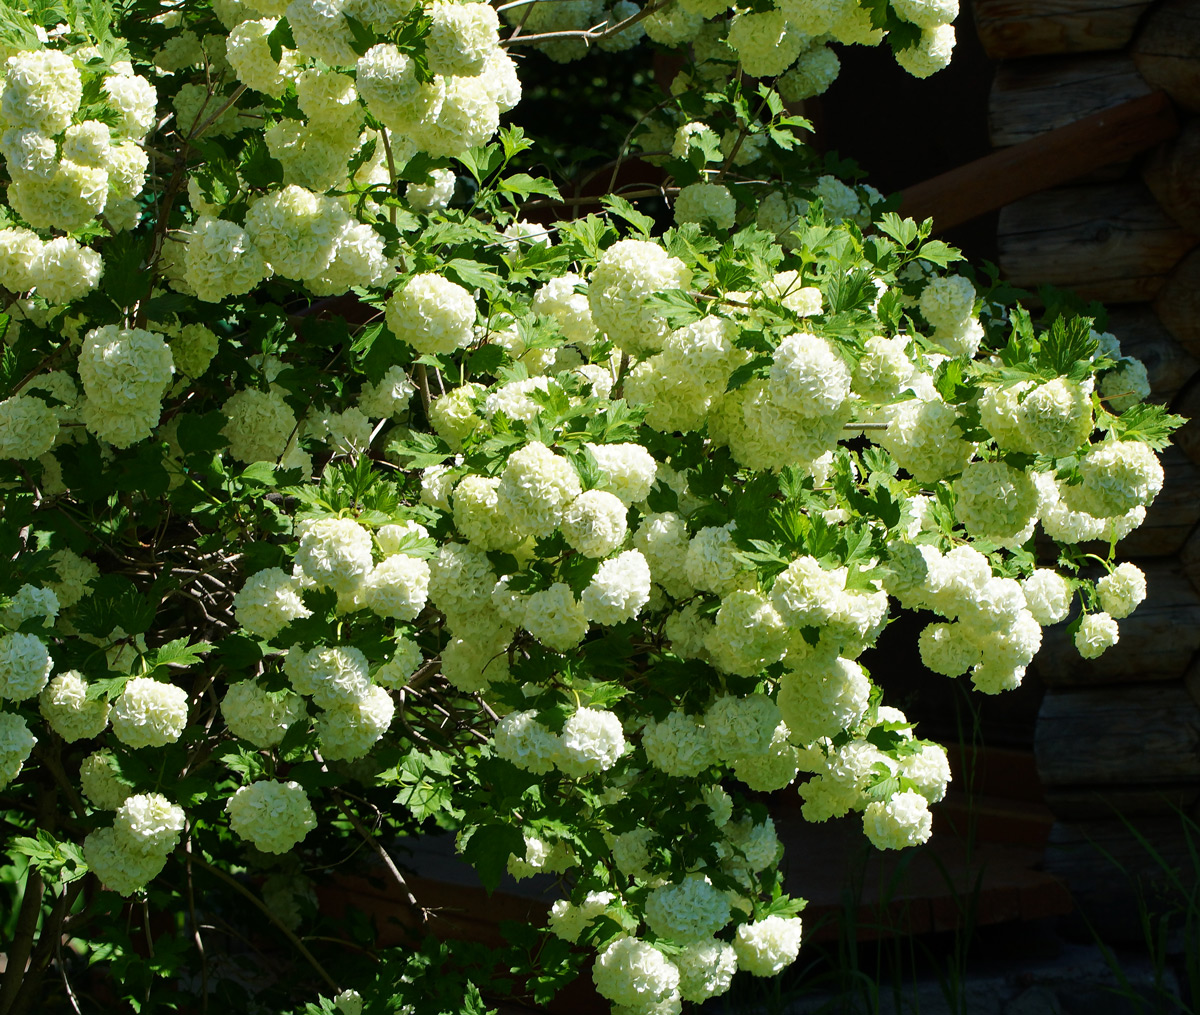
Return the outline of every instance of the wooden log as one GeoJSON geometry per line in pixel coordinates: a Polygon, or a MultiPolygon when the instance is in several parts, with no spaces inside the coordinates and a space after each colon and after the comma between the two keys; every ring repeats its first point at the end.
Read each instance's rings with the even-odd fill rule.
{"type": "Polygon", "coordinates": [[[1150,5],[1150,0],[974,0],[974,15],[976,30],[988,57],[994,60],[1053,54],[1116,50],[1123,49],[1133,37],[1139,18],[1150,5]]]}
{"type": "Polygon", "coordinates": [[[1172,141],[1159,147],[1147,160],[1142,170],[1142,178],[1160,204],[1183,228],[1200,235],[1200,118],[1188,123],[1172,141]]]}
{"type": "Polygon", "coordinates": [[[1107,329],[1119,339],[1123,353],[1141,360],[1145,365],[1151,387],[1151,401],[1169,403],[1200,368],[1200,360],[1180,344],[1151,309],[1144,305],[1132,305],[1114,307],[1109,311],[1107,329]]]}
{"type": "Polygon", "coordinates": [[[1196,250],[1185,257],[1175,266],[1158,290],[1154,303],[1154,309],[1165,326],[1171,333],[1192,355],[1200,357],[1200,250],[1196,250]]]}
{"type": "Polygon", "coordinates": [[[1127,160],[1179,131],[1178,121],[1165,93],[1156,92],[1100,112],[986,156],[902,191],[901,213],[919,221],[932,216],[936,230],[946,229],[992,211],[1019,199],[1092,173],[1107,165],[1127,160]]]}
{"type": "Polygon", "coordinates": [[[1120,641],[1095,660],[1082,660],[1063,624],[1044,629],[1042,646],[1032,664],[1046,687],[1058,688],[1168,681],[1180,681],[1200,646],[1200,595],[1177,561],[1167,559],[1140,561],[1147,576],[1148,597],[1130,617],[1120,621],[1120,641]]]}
{"type": "Polygon", "coordinates": [[[1161,458],[1165,474],[1164,488],[1148,510],[1145,522],[1118,545],[1121,558],[1164,557],[1178,554],[1183,548],[1200,518],[1200,468],[1178,448],[1170,447],[1163,452],[1161,458]]]}
{"type": "Polygon", "coordinates": [[[1143,184],[1137,183],[1065,188],[1033,195],[1002,209],[998,226],[998,261],[1005,276],[1016,285],[1030,287],[1048,284],[1075,290],[1083,299],[1101,299],[1108,303],[1140,302],[1152,299],[1165,282],[1167,275],[1196,243],[1196,238],[1179,227],[1161,208],[1143,184]]]}
{"type": "Polygon", "coordinates": [[[1097,933],[1107,941],[1143,944],[1139,902],[1145,902],[1151,913],[1167,912],[1186,903],[1185,894],[1193,890],[1197,875],[1188,841],[1200,846],[1194,825],[1187,826],[1182,816],[1159,818],[1136,818],[1127,823],[1116,819],[1054,824],[1045,855],[1045,869],[1066,881],[1080,911],[1097,933]]]}
{"type": "Polygon", "coordinates": [[[989,137],[995,148],[1015,144],[1150,93],[1154,90],[1143,79],[1128,56],[1105,55],[1021,61],[1001,65],[996,74],[989,98],[989,137]]]}
{"type": "Polygon", "coordinates": [[[1046,804],[1058,819],[1070,821],[1093,818],[1111,819],[1120,815],[1131,816],[1172,814],[1181,810],[1191,810],[1200,800],[1200,785],[1153,785],[1132,787],[1084,786],[1048,787],[1045,791],[1046,804]]]}
{"type": "Polygon", "coordinates": [[[1200,786],[1200,709],[1181,679],[1169,684],[1047,691],[1038,713],[1033,744],[1039,772],[1044,787],[1093,787],[1105,789],[1124,787],[1200,786]]]}
{"type": "Polygon", "coordinates": [[[1133,59],[1138,70],[1151,87],[1164,89],[1180,106],[1200,113],[1200,4],[1193,0],[1165,0],[1156,4],[1133,46],[1133,59]]]}

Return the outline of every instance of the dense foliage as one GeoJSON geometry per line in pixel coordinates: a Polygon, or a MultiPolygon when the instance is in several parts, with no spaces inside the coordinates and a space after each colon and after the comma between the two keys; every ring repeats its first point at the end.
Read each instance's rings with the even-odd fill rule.
{"type": "Polygon", "coordinates": [[[583,969],[618,1012],[668,1013],[728,990],[733,974],[773,976],[798,955],[803,903],[782,890],[779,843],[762,795],[798,784],[810,821],[859,812],[868,838],[883,849],[924,842],[950,775],[944,752],[884,701],[859,659],[900,609],[929,613],[918,647],[927,667],[992,694],[1018,686],[1048,624],[1069,621],[1083,656],[1103,653],[1146,592],[1142,572],[1114,555],[1163,485],[1158,452],[1178,420],[1144,403],[1146,372],[1088,317],[1054,312],[1037,321],[972,272],[950,272],[960,255],[804,147],[807,123],[786,106],[829,87],[842,44],[890,44],[903,67],[923,77],[949,61],[956,0],[691,0],[476,3],[339,0],[2,4],[0,431],[0,778],[8,847],[1,1012],[125,1010],[475,1012],[506,991],[542,1002],[583,969]],[[682,61],[668,92],[638,110],[618,151],[595,153],[499,124],[521,98],[520,47],[554,61],[597,60],[640,44],[644,36],[682,61]],[[436,940],[442,920],[410,886],[395,838],[440,835],[495,889],[504,876],[556,875],[560,896],[544,929],[511,924],[507,950],[436,940]],[[340,869],[368,857],[390,888],[403,930],[329,907],[340,869]],[[675,219],[665,232],[632,199],[665,197],[675,219]],[[639,151],[643,183],[608,194],[639,151]]]}

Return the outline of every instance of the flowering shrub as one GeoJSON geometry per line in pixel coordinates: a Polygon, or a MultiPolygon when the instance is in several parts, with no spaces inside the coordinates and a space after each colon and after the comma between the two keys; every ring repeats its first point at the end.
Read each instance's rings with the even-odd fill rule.
{"type": "Polygon", "coordinates": [[[820,93],[838,73],[837,45],[889,43],[902,67],[924,77],[950,59],[955,0],[789,2],[741,8],[718,0],[408,3],[379,0],[229,0],[171,5],[43,4],[44,19],[4,6],[0,152],[9,179],[0,211],[0,473],[5,571],[0,577],[0,775],[19,901],[0,997],[0,1015],[30,1010],[51,961],[71,991],[62,933],[141,1010],[175,1007],[212,988],[238,1010],[308,1011],[482,1011],[479,984],[546,998],[584,967],[616,1012],[667,1013],[726,991],[735,972],[770,977],[798,956],[803,902],[783,893],[775,828],[757,794],[798,786],[808,820],[860,813],[867,836],[882,849],[924,842],[950,777],[945,754],[881,699],[865,656],[897,610],[929,611],[918,645],[924,665],[992,694],[1019,685],[1048,625],[1069,619],[1082,656],[1099,656],[1146,593],[1144,576],[1114,554],[1163,486],[1158,452],[1179,420],[1143,402],[1146,372],[1089,318],[1060,313],[1036,322],[972,272],[948,272],[960,256],[866,187],[841,182],[800,143],[807,124],[782,104],[820,93]],[[686,58],[668,96],[640,117],[629,142],[662,169],[676,224],[665,231],[621,195],[603,198],[604,212],[538,225],[538,210],[566,207],[522,131],[499,122],[520,101],[519,47],[562,61],[635,47],[643,34],[686,58]],[[466,944],[383,949],[363,927],[313,934],[317,875],[369,846],[409,906],[414,939],[439,927],[386,848],[393,838],[443,830],[491,890],[504,875],[556,874],[561,891],[542,941],[515,927],[505,982],[466,944]],[[236,906],[281,931],[304,969],[270,984],[238,972],[236,906]]]}

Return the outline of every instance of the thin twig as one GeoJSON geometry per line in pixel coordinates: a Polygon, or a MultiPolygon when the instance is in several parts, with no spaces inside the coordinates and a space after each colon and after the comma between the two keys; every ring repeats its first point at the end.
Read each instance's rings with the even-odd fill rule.
{"type": "MultiPolygon", "coordinates": [[[[367,830],[355,813],[346,804],[336,792],[333,796],[335,804],[370,848],[376,852],[396,882],[409,905],[424,925],[428,922],[428,913],[419,903],[411,891],[405,879],[387,851],[371,832],[367,830]]],[[[318,751],[313,751],[314,758],[321,766],[323,771],[328,772],[328,768],[318,751]]]]}

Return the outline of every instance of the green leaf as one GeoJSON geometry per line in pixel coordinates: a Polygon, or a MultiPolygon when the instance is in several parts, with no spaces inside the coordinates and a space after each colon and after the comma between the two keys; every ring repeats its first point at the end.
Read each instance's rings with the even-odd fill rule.
{"type": "Polygon", "coordinates": [[[443,272],[447,277],[468,289],[480,288],[490,292],[500,289],[503,285],[503,280],[494,267],[474,260],[455,258],[444,263],[443,272]]]}
{"type": "Polygon", "coordinates": [[[415,431],[408,433],[407,439],[395,441],[390,446],[390,450],[397,456],[399,464],[406,469],[412,470],[421,469],[440,464],[453,457],[455,453],[442,439],[432,434],[415,431]]]}
{"type": "Polygon", "coordinates": [[[190,642],[189,638],[183,637],[172,641],[147,653],[147,661],[151,669],[169,666],[189,666],[201,661],[204,654],[212,650],[213,646],[206,642],[190,642]]]}
{"type": "Polygon", "coordinates": [[[38,829],[35,837],[16,836],[9,842],[8,849],[10,855],[22,855],[28,857],[30,863],[49,885],[54,885],[70,883],[85,875],[89,869],[79,845],[69,841],[60,841],[46,829],[38,829]]]}
{"type": "Polygon", "coordinates": [[[557,200],[561,199],[561,195],[558,189],[552,181],[544,177],[534,177],[526,173],[515,173],[498,181],[497,187],[499,191],[523,197],[528,197],[534,194],[541,194],[557,200]]]}
{"type": "Polygon", "coordinates": [[[1169,443],[1171,434],[1187,422],[1186,418],[1169,412],[1165,406],[1148,403],[1139,403],[1129,408],[1117,418],[1109,417],[1112,421],[1107,428],[1116,439],[1124,441],[1141,441],[1156,451],[1163,451],[1169,443]]]}
{"type": "Polygon", "coordinates": [[[149,250],[149,237],[139,236],[129,232],[121,232],[104,244],[104,270],[101,281],[101,289],[118,307],[129,308],[148,292],[149,282],[144,270],[146,256],[149,250]]]}
{"type": "Polygon", "coordinates": [[[654,219],[650,216],[638,211],[628,200],[616,195],[607,195],[601,199],[601,203],[611,213],[627,222],[640,234],[645,237],[649,237],[655,224],[654,219]]]}
{"type": "Polygon", "coordinates": [[[1076,365],[1081,363],[1090,364],[1093,355],[1098,348],[1098,340],[1092,337],[1092,322],[1089,318],[1060,316],[1055,319],[1046,333],[1042,335],[1036,358],[1038,366],[1058,376],[1069,376],[1075,371],[1076,365]]]}
{"type": "Polygon", "coordinates": [[[523,860],[527,851],[522,830],[510,825],[494,822],[478,825],[473,831],[464,851],[464,857],[475,868],[488,895],[494,892],[506,870],[509,855],[514,854],[523,860]]]}
{"type": "Polygon", "coordinates": [[[932,264],[942,267],[946,267],[953,262],[964,260],[962,253],[939,239],[925,242],[919,249],[918,254],[920,258],[932,264]]]}
{"type": "Polygon", "coordinates": [[[276,25],[268,35],[267,40],[272,60],[277,64],[281,61],[284,48],[295,49],[296,45],[287,18],[281,18],[276,25]]]}
{"type": "Polygon", "coordinates": [[[243,484],[254,486],[269,488],[277,485],[275,464],[271,462],[255,462],[245,468],[238,477],[243,484]]]}
{"type": "Polygon", "coordinates": [[[351,48],[361,57],[378,42],[375,34],[370,27],[343,11],[343,15],[352,37],[351,48]]]}
{"type": "Polygon", "coordinates": [[[655,310],[655,315],[666,320],[671,328],[677,328],[704,317],[704,312],[695,299],[682,289],[669,289],[656,292],[646,298],[646,303],[655,310]]]}

